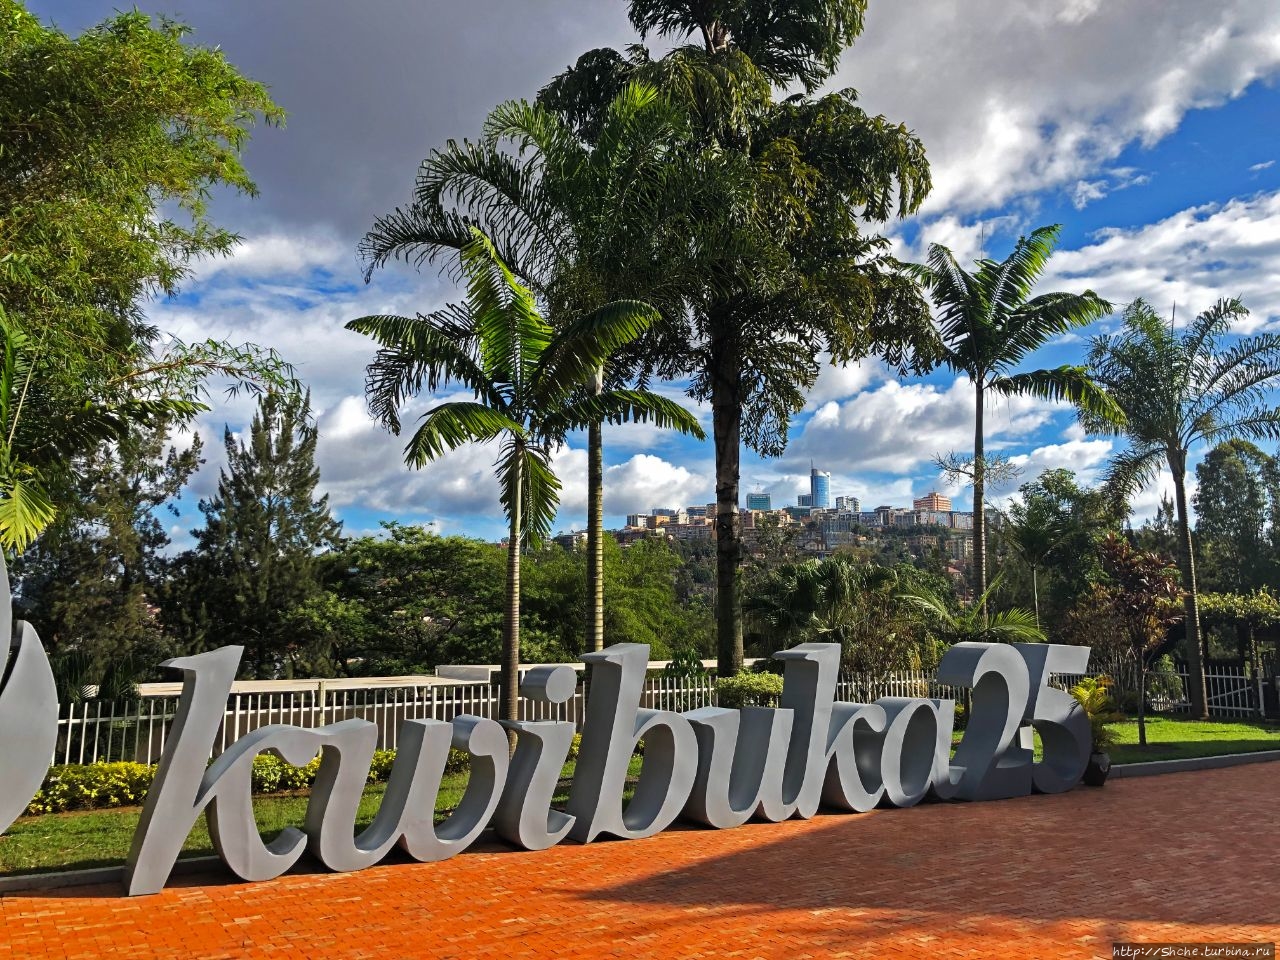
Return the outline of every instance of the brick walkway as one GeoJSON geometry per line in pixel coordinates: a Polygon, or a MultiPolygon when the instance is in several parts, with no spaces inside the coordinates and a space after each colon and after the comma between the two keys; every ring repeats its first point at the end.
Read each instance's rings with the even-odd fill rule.
{"type": "Polygon", "coordinates": [[[537,854],[483,846],[442,864],[391,863],[355,875],[295,874],[257,886],[213,876],[179,879],[159,897],[124,900],[112,886],[3,897],[0,958],[60,957],[459,958],[669,957],[674,958],[983,957],[1109,957],[1111,941],[1275,941],[1280,939],[1280,762],[1215,771],[1111,782],[1105,789],[984,804],[944,804],[717,831],[677,828],[645,841],[565,845],[537,854]]]}

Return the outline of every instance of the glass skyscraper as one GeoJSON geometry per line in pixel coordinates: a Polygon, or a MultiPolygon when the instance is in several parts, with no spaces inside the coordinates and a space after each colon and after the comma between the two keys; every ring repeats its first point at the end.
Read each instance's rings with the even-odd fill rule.
{"type": "Polygon", "coordinates": [[[823,472],[811,467],[810,486],[811,506],[816,509],[827,509],[831,508],[830,489],[831,473],[823,472]]]}

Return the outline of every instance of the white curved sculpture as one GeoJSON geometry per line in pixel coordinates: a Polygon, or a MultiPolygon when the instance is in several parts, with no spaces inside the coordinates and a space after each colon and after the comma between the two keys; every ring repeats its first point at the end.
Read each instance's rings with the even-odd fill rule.
{"type": "MultiPolygon", "coordinates": [[[[953,700],[887,697],[868,705],[834,701],[840,654],[838,644],[804,644],[774,655],[785,665],[780,708],[705,708],[681,714],[640,708],[649,648],[627,643],[587,655],[595,670],[567,812],[550,807],[574,731],[567,721],[521,721],[505,724],[518,735],[513,757],[502,724],[466,714],[451,721],[408,720],[399,729],[399,748],[381,806],[370,826],[354,837],[353,828],[377,739],[375,724],[354,718],[314,730],[277,724],[252,731],[208,764],[242,651],[234,646],[167,662],[183,674],[183,694],[129,854],[124,877],[130,895],[162,890],[194,821],[204,811],[215,847],[228,866],[246,881],[270,879],[290,868],[307,851],[333,871],[353,871],[377,864],[395,845],[420,861],[440,861],[465,849],[490,825],[513,845],[537,851],[568,838],[585,843],[606,835],[630,840],[658,833],[678,816],[714,828],[734,828],[753,818],[769,821],[812,817],[821,805],[852,812],[918,803],[930,792],[940,799],[984,800],[1071,789],[1084,771],[1090,749],[1089,722],[1075,699],[1049,685],[1050,674],[1086,670],[1088,648],[961,643],[946,652],[938,671],[941,682],[972,689],[972,716],[952,759],[953,700]],[[251,797],[252,759],[271,750],[297,766],[322,758],[304,821],[266,844],[256,830],[251,797]],[[441,823],[435,823],[435,802],[451,746],[471,753],[471,775],[460,805],[441,823]],[[645,743],[643,767],[631,801],[623,803],[630,758],[641,737],[645,743]],[[1029,747],[1032,728],[1042,736],[1043,758],[1034,764],[1029,747]]],[[[58,728],[53,676],[34,632],[24,623],[0,689],[0,823],[7,827],[26,805],[45,773],[58,728]]],[[[575,694],[576,676],[567,667],[537,667],[527,671],[520,692],[529,700],[563,704],[575,694]]],[[[12,624],[7,597],[0,596],[0,630],[12,624]]]]}

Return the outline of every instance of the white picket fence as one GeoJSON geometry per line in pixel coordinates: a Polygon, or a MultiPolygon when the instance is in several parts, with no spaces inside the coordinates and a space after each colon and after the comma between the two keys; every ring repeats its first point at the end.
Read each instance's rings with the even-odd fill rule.
{"type": "MultiPolygon", "coordinates": [[[[377,686],[328,688],[319,680],[312,688],[276,692],[231,694],[214,747],[215,755],[252,730],[271,724],[292,724],[309,729],[356,717],[378,725],[380,749],[395,749],[400,726],[406,719],[450,720],[462,713],[496,718],[498,711],[498,687],[483,682],[396,685],[394,681],[380,680],[377,686]]],[[[62,705],[54,763],[88,763],[100,760],[131,760],[153,764],[159,759],[178,704],[177,696],[151,696],[127,701],[86,701],[62,705]]],[[[837,699],[865,703],[887,696],[948,698],[966,702],[968,691],[939,683],[932,675],[914,671],[894,673],[882,678],[844,674],[837,684],[837,699]]],[[[1210,713],[1218,717],[1259,716],[1259,684],[1237,670],[1213,666],[1206,670],[1210,713]]],[[[653,677],[646,680],[641,702],[643,708],[681,711],[716,705],[713,676],[688,679],[653,677]]],[[[522,720],[570,720],[580,727],[585,709],[581,684],[571,701],[557,705],[520,701],[522,720]]],[[[1180,698],[1152,697],[1152,707],[1159,712],[1178,712],[1190,709],[1185,694],[1180,698]]],[[[1064,674],[1053,676],[1054,685],[1066,689],[1081,678],[1064,674]]],[[[1132,688],[1122,670],[1101,671],[1117,676],[1118,686],[1132,688]]],[[[1185,693],[1187,675],[1184,669],[1181,676],[1185,693]]]]}

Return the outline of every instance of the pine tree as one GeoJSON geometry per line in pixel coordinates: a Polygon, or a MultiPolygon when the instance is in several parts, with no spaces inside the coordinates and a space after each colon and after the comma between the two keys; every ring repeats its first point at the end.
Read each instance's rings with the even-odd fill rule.
{"type": "Polygon", "coordinates": [[[118,443],[105,443],[73,462],[77,481],[63,493],[64,510],[49,529],[14,563],[15,596],[23,617],[34,624],[51,653],[62,700],[79,699],[90,686],[98,686],[102,697],[125,693],[133,681],[150,675],[159,661],[174,653],[155,606],[163,587],[166,564],[164,552],[171,542],[160,511],[178,495],[202,460],[199,436],[185,451],[171,447],[166,429],[134,431],[118,443]]]}
{"type": "Polygon", "coordinates": [[[183,571],[174,599],[192,613],[187,632],[198,647],[239,643],[248,650],[242,667],[259,679],[292,674],[296,662],[287,623],[291,613],[320,591],[318,564],[320,554],[338,545],[342,526],[330,516],[327,495],[315,498],[319,475],[314,460],[317,432],[310,419],[310,397],[268,394],[261,400],[246,443],[237,441],[228,427],[223,434],[228,466],[221,471],[216,496],[199,504],[207,526],[196,532],[197,546],[181,563],[183,571]]]}

